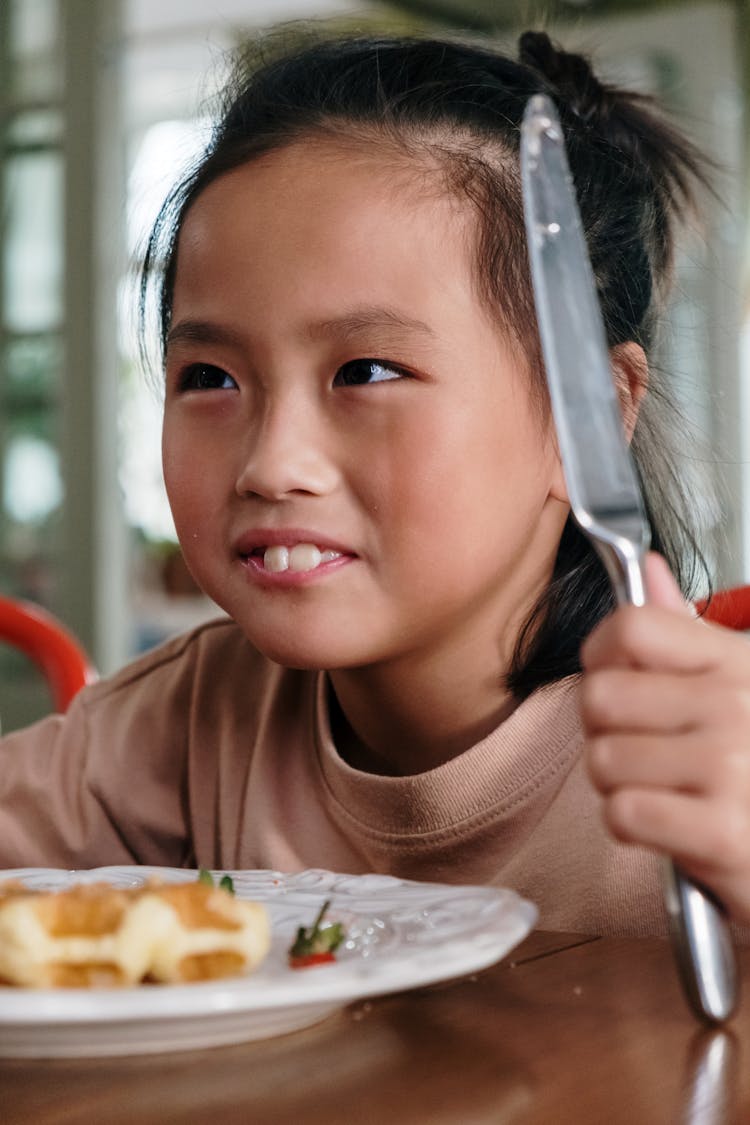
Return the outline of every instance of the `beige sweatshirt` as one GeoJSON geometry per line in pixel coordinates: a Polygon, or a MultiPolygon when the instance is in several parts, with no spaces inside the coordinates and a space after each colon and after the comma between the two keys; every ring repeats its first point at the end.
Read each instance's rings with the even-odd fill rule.
{"type": "Polygon", "coordinates": [[[223,618],[156,649],[112,677],[81,691],[65,716],[53,716],[0,740],[0,867],[39,866],[78,867],[133,863],[232,869],[260,867],[288,872],[318,866],[347,873],[384,872],[412,879],[510,886],[538,904],[541,928],[597,933],[664,933],[665,924],[654,856],[613,842],[602,828],[598,805],[581,763],[576,680],[570,679],[536,692],[488,737],[452,761],[413,777],[380,777],[352,769],[337,755],[328,727],[325,674],[282,669],[257,653],[233,623],[223,618]]]}

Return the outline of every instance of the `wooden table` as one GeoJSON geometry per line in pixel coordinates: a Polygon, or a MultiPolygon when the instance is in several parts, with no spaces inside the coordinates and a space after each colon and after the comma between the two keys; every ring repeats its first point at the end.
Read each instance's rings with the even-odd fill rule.
{"type": "MultiPolygon", "coordinates": [[[[680,994],[668,944],[659,940],[613,939],[534,933],[503,963],[477,976],[426,989],[356,1004],[312,1028],[274,1039],[207,1051],[120,1059],[0,1062],[0,1121],[5,1125],[122,1125],[188,1123],[283,1125],[504,1125],[710,1125],[750,1121],[750,994],[727,1030],[706,1030],[691,1017],[680,994]]],[[[750,949],[739,955],[746,986],[750,983],[750,949]]]]}

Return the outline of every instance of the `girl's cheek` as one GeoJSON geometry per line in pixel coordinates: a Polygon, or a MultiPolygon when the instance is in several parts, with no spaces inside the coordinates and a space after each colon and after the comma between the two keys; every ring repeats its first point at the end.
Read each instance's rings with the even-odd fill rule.
{"type": "Polygon", "coordinates": [[[194,449],[191,457],[189,444],[181,441],[165,440],[163,447],[163,473],[167,495],[177,523],[182,513],[199,506],[199,499],[205,483],[205,473],[202,467],[202,459],[194,449]]]}

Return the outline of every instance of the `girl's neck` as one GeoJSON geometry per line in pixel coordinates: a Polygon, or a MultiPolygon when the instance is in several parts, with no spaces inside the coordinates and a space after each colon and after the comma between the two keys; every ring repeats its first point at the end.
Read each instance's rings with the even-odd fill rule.
{"type": "Polygon", "coordinates": [[[406,776],[428,771],[462,754],[487,736],[516,709],[518,703],[505,684],[521,628],[548,582],[553,565],[552,558],[533,583],[525,575],[522,589],[504,590],[503,603],[480,615],[468,616],[464,626],[445,635],[443,641],[403,651],[398,658],[364,666],[328,671],[331,687],[331,732],[339,754],[355,769],[387,776],[406,776]]]}
{"type": "Polygon", "coordinates": [[[424,772],[456,757],[483,739],[514,711],[517,703],[504,686],[502,677],[490,668],[480,681],[473,672],[464,677],[453,668],[450,678],[436,675],[434,669],[402,668],[397,672],[371,668],[330,673],[331,689],[329,694],[330,720],[333,739],[339,753],[349,765],[362,771],[387,776],[404,776],[424,772]]]}

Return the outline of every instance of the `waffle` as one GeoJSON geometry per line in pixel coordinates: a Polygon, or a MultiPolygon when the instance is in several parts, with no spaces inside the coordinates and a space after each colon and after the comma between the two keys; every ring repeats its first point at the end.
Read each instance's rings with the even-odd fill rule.
{"type": "Polygon", "coordinates": [[[32,987],[114,987],[134,985],[144,981],[179,983],[208,980],[252,971],[264,959],[270,944],[270,927],[264,906],[239,900],[226,891],[200,882],[180,884],[150,884],[138,889],[120,889],[105,883],[81,884],[60,892],[36,892],[16,883],[0,884],[0,983],[32,987]]]}

